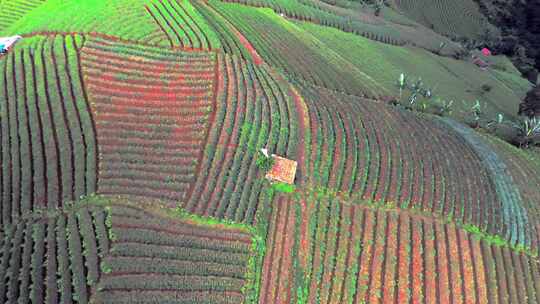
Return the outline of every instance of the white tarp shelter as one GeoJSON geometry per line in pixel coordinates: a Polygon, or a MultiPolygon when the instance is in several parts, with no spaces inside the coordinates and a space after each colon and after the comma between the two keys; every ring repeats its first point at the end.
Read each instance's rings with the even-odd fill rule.
{"type": "Polygon", "coordinates": [[[4,37],[0,37],[0,53],[6,53],[18,40],[22,39],[22,37],[17,35],[18,36],[4,37]]]}

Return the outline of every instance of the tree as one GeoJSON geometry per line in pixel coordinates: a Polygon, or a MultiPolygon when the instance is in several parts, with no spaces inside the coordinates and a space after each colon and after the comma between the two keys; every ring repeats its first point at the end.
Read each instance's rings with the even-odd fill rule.
{"type": "Polygon", "coordinates": [[[536,87],[529,91],[523,101],[520,105],[518,114],[524,116],[531,117],[540,116],[540,86],[536,86],[536,87]]]}

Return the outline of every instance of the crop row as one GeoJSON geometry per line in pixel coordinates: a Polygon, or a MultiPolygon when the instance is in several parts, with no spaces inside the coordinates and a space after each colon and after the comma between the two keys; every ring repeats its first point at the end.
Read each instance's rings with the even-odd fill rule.
{"type": "Polygon", "coordinates": [[[46,1],[28,0],[8,0],[0,8],[2,14],[0,24],[4,25],[0,31],[6,35],[13,35],[14,33],[31,35],[37,32],[90,33],[99,33],[134,42],[164,46],[169,46],[167,36],[145,9],[145,5],[152,1],[148,0],[119,0],[112,3],[101,2],[97,3],[83,3],[73,0],[41,4],[46,1]]]}
{"type": "Polygon", "coordinates": [[[395,45],[402,45],[405,43],[400,35],[399,31],[396,30],[384,23],[380,22],[380,24],[374,25],[367,22],[362,22],[361,18],[353,18],[354,15],[345,13],[343,9],[339,10],[329,5],[319,5],[314,1],[309,0],[305,1],[300,0],[290,1],[278,0],[280,1],[256,0],[227,0],[227,2],[239,3],[245,5],[257,7],[267,7],[273,9],[276,13],[285,15],[290,18],[336,28],[346,32],[354,33],[379,42],[395,45]]]}
{"type": "Polygon", "coordinates": [[[184,208],[190,212],[202,215],[249,223],[253,221],[259,202],[259,198],[262,188],[262,181],[255,163],[255,156],[258,150],[265,147],[273,153],[294,158],[296,154],[297,128],[293,118],[296,114],[293,102],[288,94],[288,89],[282,81],[278,81],[266,68],[261,68],[251,63],[247,63],[234,56],[219,56],[219,73],[222,77],[219,82],[215,119],[211,127],[203,157],[200,171],[191,194],[186,201],[184,208]]]}
{"type": "Polygon", "coordinates": [[[100,193],[111,194],[129,194],[160,198],[172,201],[180,200],[189,190],[190,184],[194,181],[213,106],[215,79],[215,58],[209,53],[199,54],[161,50],[155,48],[130,45],[99,39],[88,40],[82,51],[82,65],[91,104],[96,120],[97,138],[100,144],[99,157],[99,173],[98,184],[100,193]]]}
{"type": "Polygon", "coordinates": [[[78,46],[82,40],[79,36],[58,36],[46,38],[31,38],[35,45],[32,49],[25,47],[17,48],[0,61],[0,81],[5,84],[0,92],[0,120],[2,170],[0,190],[2,197],[2,224],[10,223],[12,219],[32,210],[37,206],[52,208],[61,206],[62,202],[75,200],[81,196],[94,192],[96,188],[97,158],[94,126],[82,82],[79,65],[78,46]]]}
{"type": "Polygon", "coordinates": [[[445,1],[421,1],[401,0],[396,2],[397,7],[406,15],[432,29],[437,32],[449,35],[456,35],[474,38],[479,38],[487,26],[487,21],[484,16],[480,13],[478,5],[474,2],[461,0],[455,1],[450,4],[445,1]]]}
{"type": "Polygon", "coordinates": [[[0,264],[0,281],[5,282],[0,289],[0,302],[5,303],[88,303],[90,296],[91,287],[96,284],[100,276],[99,264],[105,253],[102,249],[108,242],[108,232],[103,235],[100,231],[107,231],[105,220],[105,210],[98,208],[83,208],[78,211],[53,217],[36,220],[24,220],[15,225],[10,225],[2,241],[2,252],[0,264]]]}
{"type": "Polygon", "coordinates": [[[292,303],[292,298],[294,291],[294,281],[293,250],[295,238],[295,226],[297,222],[295,212],[294,203],[282,197],[280,197],[272,202],[272,212],[269,219],[269,223],[266,247],[266,256],[263,263],[261,288],[261,292],[259,296],[259,303],[292,303]]]}
{"type": "Polygon", "coordinates": [[[205,17],[209,25],[218,37],[221,43],[221,50],[230,55],[236,55],[244,60],[249,61],[251,57],[247,49],[242,44],[238,37],[234,34],[234,30],[226,19],[220,15],[204,2],[195,1],[193,4],[201,15],[205,17]]]}
{"type": "Polygon", "coordinates": [[[460,135],[447,131],[443,125],[420,118],[411,113],[380,105],[358,98],[304,85],[299,85],[308,109],[310,138],[306,140],[308,182],[314,187],[323,187],[357,199],[372,201],[433,213],[464,223],[473,224],[491,233],[504,236],[513,227],[498,224],[504,215],[501,200],[488,169],[472,147],[460,135]]]}
{"type": "Polygon", "coordinates": [[[186,221],[166,218],[150,213],[135,210],[130,207],[112,206],[110,216],[112,241],[110,255],[104,259],[102,268],[107,270],[99,284],[96,299],[108,303],[149,303],[153,301],[166,301],[172,297],[179,296],[184,300],[191,299],[201,299],[203,294],[206,303],[223,303],[230,299],[236,299],[240,304],[243,300],[242,289],[245,284],[248,262],[251,251],[251,237],[248,233],[228,228],[215,229],[186,221]],[[136,299],[136,294],[145,298],[136,299]]]}
{"type": "Polygon", "coordinates": [[[209,50],[219,48],[219,41],[203,18],[187,0],[156,0],[146,5],[147,11],[166,35],[171,46],[179,46],[184,48],[209,50]]]}
{"type": "Polygon", "coordinates": [[[531,244],[534,249],[538,246],[538,229],[540,229],[540,206],[536,203],[540,201],[540,189],[537,187],[531,187],[531,185],[540,185],[540,176],[535,172],[540,168],[537,161],[522,151],[498,139],[487,136],[483,138],[485,143],[489,145],[498,155],[506,166],[507,172],[511,177],[513,183],[519,191],[522,205],[526,210],[529,222],[527,226],[529,227],[531,235],[531,244]]]}
{"type": "MultiPolygon", "coordinates": [[[[272,282],[272,290],[260,295],[263,302],[293,303],[299,301],[310,303],[514,303],[535,303],[540,295],[540,267],[535,258],[478,239],[456,226],[412,215],[402,211],[375,210],[334,200],[310,198],[295,204],[306,204],[298,220],[308,223],[309,228],[305,234],[288,233],[269,235],[270,239],[279,234],[281,244],[272,244],[276,249],[300,241],[299,251],[287,254],[303,257],[298,264],[299,269],[285,266],[276,272],[281,259],[287,259],[287,256],[266,255],[265,264],[273,266],[264,268],[263,281],[272,282]],[[292,278],[300,273],[301,277],[291,289],[286,278],[292,278]],[[289,295],[293,297],[285,301],[282,295],[289,295]],[[285,290],[278,294],[274,290],[285,290]]],[[[283,229],[284,222],[289,220],[285,214],[283,219],[276,220],[279,229],[283,229]]],[[[284,205],[274,207],[292,209],[296,207],[284,205]]]]}
{"type": "Polygon", "coordinates": [[[254,47],[262,58],[271,65],[284,71],[298,79],[302,79],[316,85],[361,96],[365,95],[377,96],[380,88],[378,84],[361,71],[351,67],[350,63],[345,60],[336,53],[322,46],[320,41],[294,24],[276,14],[270,10],[256,9],[233,3],[222,3],[215,1],[210,1],[210,5],[230,22],[237,30],[241,32],[254,47]]]}
{"type": "Polygon", "coordinates": [[[513,245],[520,245],[537,248],[538,244],[538,235],[536,231],[535,222],[532,222],[527,209],[521,195],[521,190],[528,190],[516,186],[513,176],[508,170],[506,163],[492,147],[483,140],[482,137],[463,125],[445,118],[441,120],[458,136],[475,152],[482,161],[494,185],[496,191],[497,197],[500,201],[499,211],[501,219],[497,222],[501,228],[501,234],[513,245]]]}

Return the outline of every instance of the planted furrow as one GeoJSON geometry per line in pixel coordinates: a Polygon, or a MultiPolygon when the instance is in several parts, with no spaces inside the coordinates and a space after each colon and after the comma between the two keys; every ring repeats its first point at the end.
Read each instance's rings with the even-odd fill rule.
{"type": "MultiPolygon", "coordinates": [[[[363,237],[366,220],[366,211],[356,206],[351,206],[352,212],[351,222],[349,226],[350,237],[348,241],[349,245],[349,249],[347,253],[346,263],[347,269],[343,278],[342,287],[338,294],[339,294],[339,301],[331,301],[331,303],[342,303],[344,300],[347,304],[354,300],[357,290],[358,274],[360,270],[360,257],[364,249],[363,237]]],[[[339,281],[339,278],[335,278],[339,281]]]]}
{"type": "Polygon", "coordinates": [[[374,241],[373,259],[371,260],[370,271],[370,278],[368,288],[369,293],[368,298],[369,303],[380,303],[383,296],[383,289],[382,291],[383,283],[384,263],[389,257],[385,255],[386,247],[388,243],[385,236],[388,234],[389,220],[389,216],[383,211],[378,211],[376,215],[377,217],[376,235],[374,241]]]}
{"type": "Polygon", "coordinates": [[[45,303],[59,303],[60,300],[59,295],[60,287],[57,280],[57,273],[58,259],[60,255],[57,248],[56,233],[56,219],[50,218],[47,222],[47,229],[46,242],[47,246],[45,266],[46,268],[45,274],[46,272],[45,282],[46,290],[45,303]]]}
{"type": "MultiPolygon", "coordinates": [[[[420,220],[411,222],[411,231],[412,229],[411,242],[412,250],[411,263],[409,269],[412,277],[410,279],[410,296],[412,300],[412,303],[423,303],[427,297],[426,291],[428,291],[426,287],[429,278],[427,275],[431,275],[426,272],[426,266],[429,266],[428,262],[429,258],[428,254],[433,254],[432,252],[426,251],[427,247],[425,246],[431,244],[425,240],[426,234],[424,231],[424,223],[420,220]]],[[[398,299],[408,296],[405,290],[405,295],[402,295],[402,289],[399,294],[398,299]]]]}
{"type": "Polygon", "coordinates": [[[464,299],[465,293],[465,289],[462,279],[464,275],[463,266],[463,255],[462,248],[459,246],[456,228],[445,225],[446,244],[447,250],[448,255],[447,256],[449,268],[449,274],[451,290],[452,296],[451,297],[453,302],[462,303],[464,299]]]}
{"type": "Polygon", "coordinates": [[[399,270],[399,260],[400,256],[398,251],[399,241],[401,236],[400,229],[400,221],[399,214],[392,212],[388,214],[388,226],[386,232],[386,247],[384,255],[386,257],[383,268],[382,283],[381,287],[382,291],[382,303],[393,303],[397,300],[396,293],[399,286],[397,286],[397,278],[399,270]]]}
{"type": "MultiPolygon", "coordinates": [[[[399,234],[398,238],[397,269],[395,277],[397,284],[395,292],[395,298],[397,303],[410,303],[411,299],[411,296],[421,302],[421,295],[412,295],[417,287],[413,284],[418,283],[421,287],[421,282],[419,282],[418,277],[422,272],[422,270],[414,264],[416,261],[414,256],[415,252],[416,243],[420,243],[419,240],[414,239],[419,235],[414,233],[417,221],[410,222],[410,216],[399,214],[399,234]]],[[[417,248],[416,250],[421,250],[421,248],[417,248]]]]}
{"type": "Polygon", "coordinates": [[[104,291],[99,295],[104,304],[144,304],[181,301],[187,303],[203,303],[207,302],[212,303],[244,303],[244,296],[240,291],[183,291],[171,289],[172,290],[134,290],[110,290],[104,291]]]}
{"type": "Polygon", "coordinates": [[[56,239],[58,251],[58,265],[57,274],[61,279],[62,284],[59,284],[59,298],[61,303],[72,303],[73,292],[72,285],[72,276],[70,268],[70,261],[67,237],[66,222],[66,216],[59,216],[56,222],[56,239]]]}
{"type": "Polygon", "coordinates": [[[433,223],[425,221],[422,221],[422,229],[423,235],[422,235],[424,259],[423,264],[423,274],[424,284],[422,292],[426,303],[435,303],[442,298],[440,294],[441,293],[439,285],[440,276],[443,275],[437,268],[438,252],[438,248],[433,223]]]}
{"type": "MultiPolygon", "coordinates": [[[[203,98],[212,97],[215,80],[195,74],[189,79],[197,80],[186,82],[182,70],[203,65],[186,52],[158,53],[152,48],[98,40],[92,40],[83,49],[83,66],[90,68],[85,73],[85,80],[89,85],[89,91],[96,117],[97,138],[100,143],[100,176],[99,181],[100,189],[106,193],[118,193],[145,196],[143,189],[147,189],[149,197],[159,197],[167,200],[178,201],[186,195],[195,177],[202,154],[201,150],[210,114],[213,109],[212,103],[203,98]],[[114,57],[116,62],[126,64],[117,67],[120,78],[111,77],[108,66],[102,58],[95,58],[99,53],[114,57]],[[133,70],[139,62],[152,62],[154,69],[147,73],[144,69],[133,70]],[[176,57],[181,63],[170,67],[167,61],[176,57]],[[140,126],[134,129],[127,126],[137,120],[140,126]],[[167,168],[167,173],[153,172],[158,168],[167,168]],[[143,79],[148,79],[152,85],[146,85],[143,79]],[[150,165],[145,169],[146,157],[150,165]],[[159,159],[156,155],[169,156],[159,159]],[[129,100],[130,96],[135,97],[136,101],[129,100]],[[180,156],[187,157],[178,162],[180,156]]],[[[215,55],[206,54],[208,63],[215,63],[215,55]]]]}
{"type": "Polygon", "coordinates": [[[33,210],[35,202],[34,199],[34,159],[32,158],[33,146],[33,141],[31,127],[29,119],[29,112],[27,104],[29,97],[28,95],[34,92],[28,92],[29,85],[27,83],[24,58],[24,53],[20,53],[15,64],[19,71],[15,80],[19,85],[17,87],[17,93],[21,102],[17,101],[19,129],[18,132],[20,140],[21,164],[21,195],[19,204],[22,212],[33,210]]]}
{"type": "Polygon", "coordinates": [[[45,246],[46,224],[38,222],[32,225],[34,229],[27,229],[28,233],[32,231],[33,248],[31,260],[31,268],[32,274],[31,278],[32,284],[30,288],[30,298],[32,303],[44,303],[45,291],[44,281],[45,275],[44,258],[45,246]]]}
{"type": "Polygon", "coordinates": [[[7,92],[7,101],[6,99],[7,114],[10,118],[8,121],[9,127],[10,157],[7,176],[11,178],[8,199],[4,202],[11,205],[11,214],[9,215],[11,218],[20,216],[21,212],[20,207],[21,203],[22,185],[22,172],[23,170],[21,162],[21,141],[19,133],[18,102],[19,104],[17,86],[20,86],[16,79],[16,75],[17,68],[15,62],[15,53],[9,54],[8,61],[6,65],[7,92]]]}
{"type": "Polygon", "coordinates": [[[331,292],[332,282],[335,277],[335,272],[337,253],[339,241],[343,234],[340,230],[341,221],[343,221],[341,214],[342,210],[341,204],[337,201],[331,203],[329,216],[330,218],[330,222],[327,227],[328,231],[326,239],[324,243],[325,245],[325,255],[323,263],[320,268],[323,268],[318,291],[320,292],[318,299],[323,303],[327,303],[331,292]]]}
{"type": "Polygon", "coordinates": [[[349,260],[351,255],[352,247],[356,245],[353,233],[352,235],[355,220],[354,213],[354,207],[345,205],[341,205],[340,224],[338,228],[339,234],[339,238],[336,243],[336,249],[334,254],[335,258],[335,266],[331,276],[329,277],[330,281],[329,294],[327,303],[338,303],[343,300],[343,295],[345,286],[349,286],[348,283],[349,278],[348,277],[349,272],[355,271],[349,266],[349,260]]]}
{"type": "Polygon", "coordinates": [[[22,303],[30,303],[30,280],[31,274],[35,271],[31,267],[36,265],[31,262],[36,259],[32,252],[34,247],[33,238],[33,233],[32,229],[25,229],[24,243],[22,244],[23,250],[22,252],[21,269],[18,270],[19,274],[18,281],[19,279],[19,295],[18,300],[22,303]]]}
{"type": "Polygon", "coordinates": [[[367,302],[367,297],[369,293],[368,287],[370,282],[371,265],[374,258],[374,254],[375,242],[377,235],[376,229],[378,217],[372,210],[366,210],[365,215],[364,228],[362,241],[363,247],[358,261],[359,267],[356,289],[355,298],[355,303],[367,302]]]}
{"type": "Polygon", "coordinates": [[[310,275],[311,273],[310,290],[313,292],[310,292],[308,302],[313,303],[319,296],[322,274],[324,267],[323,263],[326,252],[326,246],[317,246],[316,243],[326,244],[328,232],[327,228],[331,219],[330,218],[330,210],[332,205],[331,202],[322,200],[323,201],[318,202],[317,226],[314,238],[314,247],[310,275]]]}
{"type": "Polygon", "coordinates": [[[283,231],[281,233],[283,236],[282,240],[283,246],[280,254],[281,258],[279,264],[278,275],[279,273],[277,284],[275,301],[278,303],[291,303],[291,290],[294,286],[294,281],[292,280],[294,276],[293,259],[293,254],[295,235],[290,231],[294,231],[294,226],[296,222],[294,206],[295,202],[291,200],[282,201],[286,204],[288,210],[285,216],[286,224],[283,231]]]}
{"type": "Polygon", "coordinates": [[[482,284],[485,282],[477,280],[475,269],[475,262],[473,259],[472,252],[476,248],[471,248],[471,244],[469,239],[469,235],[464,231],[460,229],[456,229],[458,242],[458,247],[460,256],[461,264],[461,277],[463,281],[463,292],[462,296],[465,303],[477,303],[478,293],[478,283],[482,284]]]}

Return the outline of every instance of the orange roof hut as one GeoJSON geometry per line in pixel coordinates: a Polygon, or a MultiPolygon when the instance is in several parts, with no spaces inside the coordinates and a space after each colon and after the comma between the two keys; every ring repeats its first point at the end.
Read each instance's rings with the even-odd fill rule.
{"type": "Polygon", "coordinates": [[[295,161],[272,154],[272,158],[274,159],[274,163],[271,169],[266,173],[266,178],[272,181],[276,181],[285,183],[290,184],[294,184],[296,174],[297,166],[297,162],[295,161]]]}

